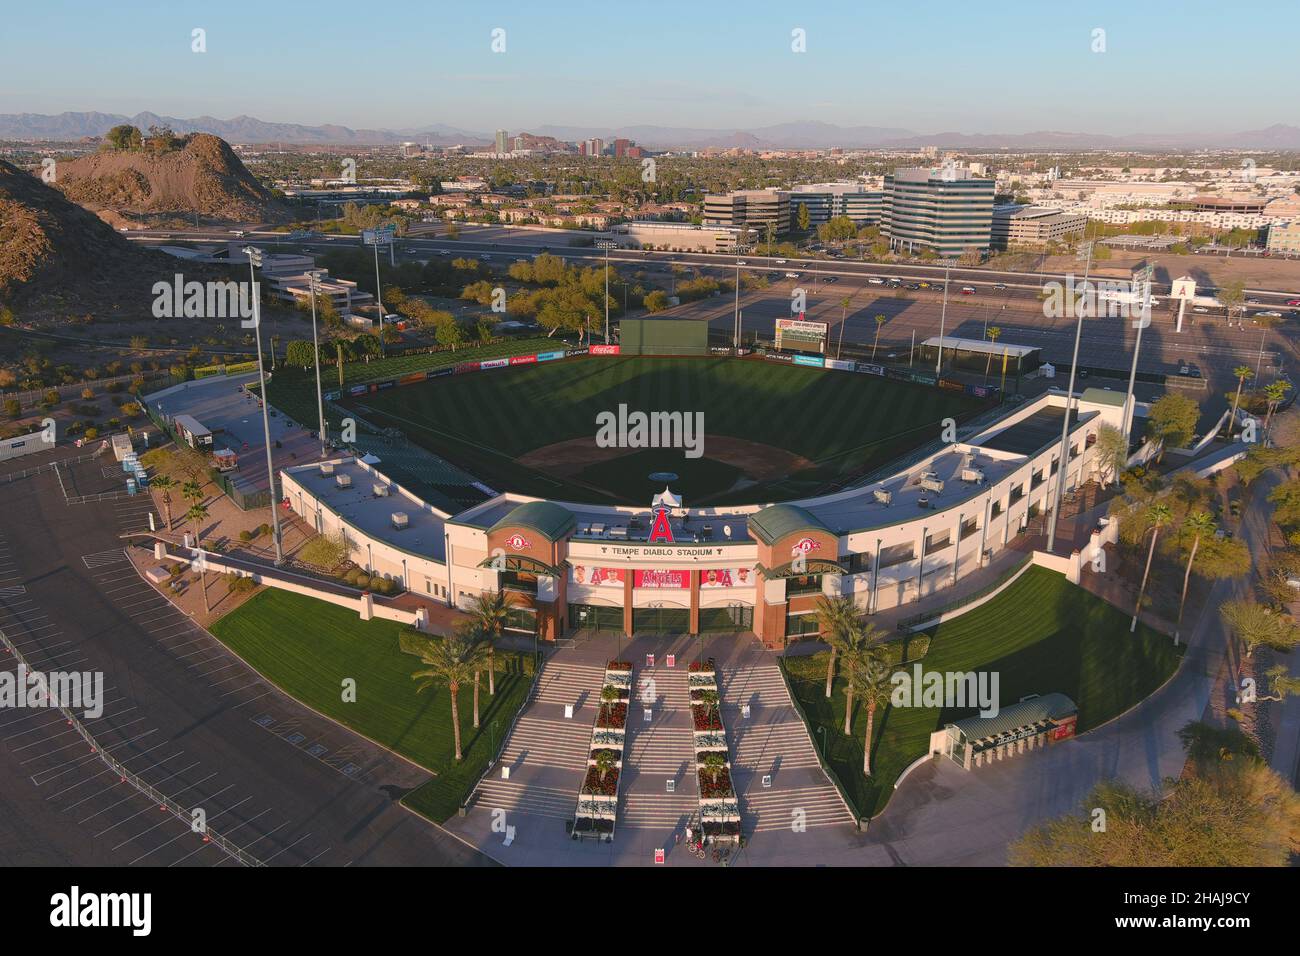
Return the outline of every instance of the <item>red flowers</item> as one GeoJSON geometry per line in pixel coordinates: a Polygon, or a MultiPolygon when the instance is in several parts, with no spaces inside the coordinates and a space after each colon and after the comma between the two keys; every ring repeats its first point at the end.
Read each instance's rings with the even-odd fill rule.
{"type": "Polygon", "coordinates": [[[705,799],[724,798],[734,796],[728,768],[717,769],[715,781],[715,772],[707,768],[699,768],[698,773],[700,796],[705,799]]]}
{"type": "Polygon", "coordinates": [[[616,796],[619,772],[618,768],[612,768],[607,771],[602,782],[601,777],[601,770],[596,767],[589,767],[582,789],[582,793],[604,796],[616,796]]]}
{"type": "Polygon", "coordinates": [[[611,704],[603,704],[595,725],[599,728],[609,728],[620,729],[625,727],[628,709],[628,704],[620,702],[611,704]]]}
{"type": "Polygon", "coordinates": [[[700,705],[692,705],[692,712],[695,731],[721,731],[723,727],[720,717],[716,710],[712,710],[700,705]]]}

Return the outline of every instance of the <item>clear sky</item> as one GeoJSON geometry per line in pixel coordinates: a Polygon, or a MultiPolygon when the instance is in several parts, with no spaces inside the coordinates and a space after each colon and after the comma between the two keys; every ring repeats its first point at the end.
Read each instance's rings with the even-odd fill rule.
{"type": "Polygon", "coordinates": [[[228,0],[224,2],[117,0],[13,0],[0,15],[0,112],[98,111],[128,114],[146,110],[175,117],[252,115],[262,120],[372,128],[417,128],[440,122],[474,131],[534,129],[545,124],[606,128],[641,124],[729,129],[808,120],[914,130],[1015,133],[1047,129],[1118,134],[1142,132],[1233,132],[1281,123],[1300,124],[1296,45],[1300,16],[1298,0],[1089,0],[922,2],[768,2],[764,0],[624,0],[533,2],[378,0],[228,0]],[[191,53],[191,30],[206,29],[207,53],[191,53]],[[806,53],[791,52],[793,29],[806,33],[806,53]],[[505,30],[505,53],[491,51],[493,28],[505,30]],[[1105,53],[1092,52],[1097,28],[1105,31],[1105,53]]]}

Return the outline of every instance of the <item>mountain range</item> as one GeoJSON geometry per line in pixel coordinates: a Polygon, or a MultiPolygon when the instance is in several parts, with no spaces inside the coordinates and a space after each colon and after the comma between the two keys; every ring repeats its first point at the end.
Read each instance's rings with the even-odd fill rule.
{"type": "MultiPolygon", "coordinates": [[[[652,148],[909,148],[929,145],[970,149],[1019,149],[1228,148],[1274,150],[1300,149],[1300,126],[1282,124],[1230,134],[1185,134],[1139,133],[1119,135],[1063,131],[973,134],[951,131],[924,134],[902,128],[867,126],[843,126],[817,121],[796,121],[748,129],[707,129],[636,125],[615,128],[549,125],[528,128],[528,132],[569,141],[624,138],[652,148]]],[[[185,119],[144,112],[131,116],[93,112],[66,112],[55,115],[29,113],[0,114],[0,139],[67,141],[101,136],[115,125],[130,124],[146,130],[150,125],[169,126],[175,133],[207,132],[234,143],[317,145],[385,145],[410,141],[438,146],[463,145],[471,148],[488,146],[494,140],[491,132],[466,130],[441,123],[397,129],[357,129],[335,124],[316,125],[270,122],[243,115],[224,120],[206,116],[185,119]]]]}

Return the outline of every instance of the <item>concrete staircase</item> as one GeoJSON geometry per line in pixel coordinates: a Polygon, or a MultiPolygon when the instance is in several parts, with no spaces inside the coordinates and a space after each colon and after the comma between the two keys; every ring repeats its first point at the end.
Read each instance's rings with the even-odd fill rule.
{"type": "Polygon", "coordinates": [[[740,800],[741,815],[746,834],[787,829],[798,823],[810,827],[852,823],[852,817],[832,783],[823,771],[805,725],[792,703],[773,655],[758,655],[733,665],[719,664],[723,715],[732,744],[733,781],[740,800]],[[751,709],[748,719],[741,715],[745,704],[751,709]],[[763,787],[763,776],[770,777],[770,787],[763,787]]]}
{"type": "Polygon", "coordinates": [[[694,755],[687,672],[684,664],[672,669],[660,666],[652,669],[640,668],[635,672],[634,697],[628,720],[628,745],[624,761],[622,799],[619,827],[661,831],[665,838],[683,827],[698,807],[697,784],[694,773],[694,755]],[[653,692],[652,720],[648,723],[643,720],[644,701],[653,692]],[[675,791],[668,794],[665,780],[675,781],[675,791]]]}
{"type": "Polygon", "coordinates": [[[573,819],[574,795],[586,771],[591,731],[604,672],[603,667],[571,662],[559,663],[553,658],[545,663],[532,697],[524,707],[499,760],[475,791],[477,808],[509,810],[508,822],[518,824],[517,814],[559,820],[573,819]],[[564,719],[564,705],[575,705],[574,718],[564,719]],[[501,778],[501,767],[510,768],[509,780],[501,778]]]}

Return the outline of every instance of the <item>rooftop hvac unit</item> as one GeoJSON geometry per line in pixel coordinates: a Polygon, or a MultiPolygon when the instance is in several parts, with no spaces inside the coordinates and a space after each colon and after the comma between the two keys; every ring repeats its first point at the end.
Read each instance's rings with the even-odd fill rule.
{"type": "Polygon", "coordinates": [[[335,464],[331,462],[322,462],[320,465],[320,474],[324,476],[334,475],[335,464]]]}
{"type": "Polygon", "coordinates": [[[389,493],[389,488],[387,484],[382,482],[375,482],[372,487],[375,497],[386,497],[389,493]]]}
{"type": "Polygon", "coordinates": [[[888,507],[892,504],[892,491],[884,488],[878,488],[873,491],[874,498],[877,502],[888,507]]]}
{"type": "Polygon", "coordinates": [[[921,477],[920,486],[923,490],[938,494],[942,493],[944,486],[944,481],[932,475],[921,477]]]}
{"type": "Polygon", "coordinates": [[[350,475],[346,474],[339,474],[335,476],[335,481],[338,488],[349,488],[352,484],[352,479],[350,475]]]}
{"type": "Polygon", "coordinates": [[[985,474],[983,470],[977,467],[969,466],[962,469],[961,476],[961,481],[982,484],[985,479],[985,474]]]}
{"type": "Polygon", "coordinates": [[[398,530],[405,529],[409,524],[409,518],[406,512],[393,512],[391,515],[391,522],[393,527],[398,530]]]}

